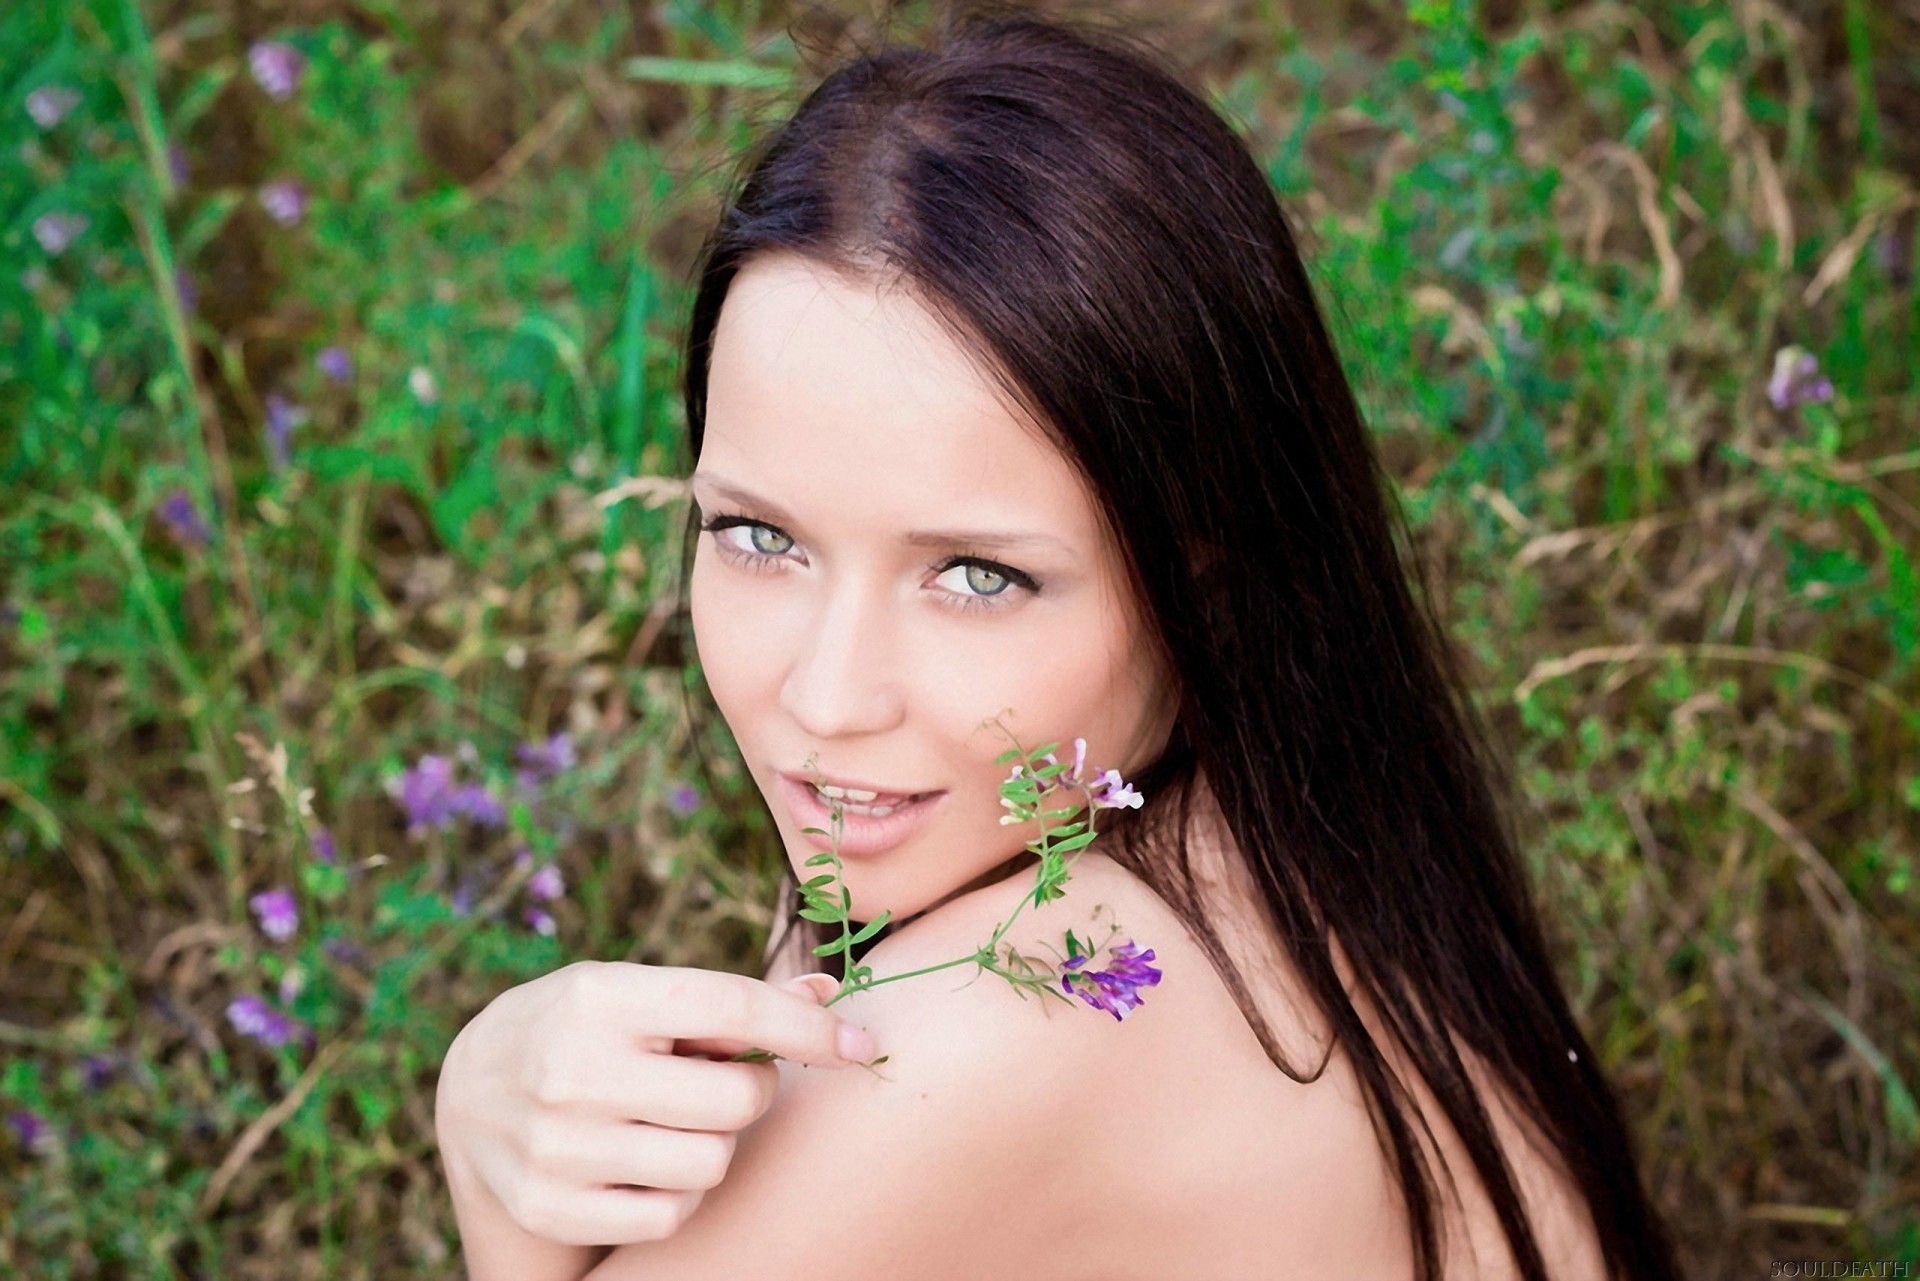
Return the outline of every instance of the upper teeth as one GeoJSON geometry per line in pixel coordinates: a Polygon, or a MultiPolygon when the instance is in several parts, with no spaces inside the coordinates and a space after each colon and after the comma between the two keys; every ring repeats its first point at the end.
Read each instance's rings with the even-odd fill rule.
{"type": "Polygon", "coordinates": [[[856,803],[869,803],[877,799],[879,793],[862,789],[843,788],[837,786],[816,784],[817,789],[829,797],[850,800],[856,803]]]}

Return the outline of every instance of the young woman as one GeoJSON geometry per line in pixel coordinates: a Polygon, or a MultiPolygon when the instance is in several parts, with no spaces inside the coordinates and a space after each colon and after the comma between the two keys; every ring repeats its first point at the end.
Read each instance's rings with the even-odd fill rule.
{"type": "Polygon", "coordinates": [[[1643,1191],[1621,1110],[1557,984],[1481,737],[1439,627],[1411,590],[1400,523],[1276,197],[1236,133],[1146,47],[1098,28],[995,13],[964,20],[929,48],[891,47],[839,69],[755,153],[704,254],[684,363],[695,498],[690,610],[701,666],[801,878],[827,824],[812,772],[898,813],[848,819],[844,874],[856,922],[893,914],[861,960],[883,978],[971,954],[1030,890],[1034,825],[1001,825],[998,721],[1028,746],[1085,738],[1088,764],[1121,770],[1147,803],[1096,814],[1102,835],[1074,867],[1066,898],[1021,913],[1007,939],[1029,957],[1115,920],[1164,974],[1124,1022],[1025,1000],[1003,981],[957,969],[864,991],[822,1010],[804,926],[779,945],[766,979],[627,964],[579,964],[505,994],[464,1029],[444,1064],[438,1129],[473,1277],[981,1279],[1010,1274],[1107,1281],[1183,1278],[1672,1278],[1672,1251],[1643,1191]],[[777,1064],[723,1061],[751,1045],[783,1055],[777,1064]]]}

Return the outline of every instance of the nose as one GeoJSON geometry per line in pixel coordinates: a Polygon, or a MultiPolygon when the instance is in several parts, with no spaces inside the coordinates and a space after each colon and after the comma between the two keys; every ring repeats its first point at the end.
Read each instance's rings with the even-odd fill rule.
{"type": "Polygon", "coordinates": [[[885,606],[876,606],[850,584],[846,590],[826,593],[826,606],[815,616],[813,630],[801,638],[780,692],[780,706],[807,734],[820,741],[882,732],[900,723],[906,700],[897,680],[899,649],[889,625],[885,606]]]}

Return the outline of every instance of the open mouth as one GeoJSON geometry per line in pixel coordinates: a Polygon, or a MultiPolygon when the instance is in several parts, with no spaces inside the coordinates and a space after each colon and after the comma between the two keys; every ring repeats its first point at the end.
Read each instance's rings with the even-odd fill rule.
{"type": "Polygon", "coordinates": [[[844,797],[836,798],[824,794],[811,783],[783,777],[791,812],[802,828],[819,828],[828,835],[808,834],[822,849],[832,849],[834,808],[840,810],[839,852],[855,856],[882,852],[903,842],[920,827],[947,793],[943,790],[892,796],[877,796],[869,801],[857,802],[844,797]]]}

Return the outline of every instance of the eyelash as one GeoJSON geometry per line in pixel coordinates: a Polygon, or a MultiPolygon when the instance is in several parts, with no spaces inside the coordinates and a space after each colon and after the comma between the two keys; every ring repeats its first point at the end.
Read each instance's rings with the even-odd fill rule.
{"type": "MultiPolygon", "coordinates": [[[[1015,586],[1037,594],[1040,584],[1029,575],[1012,567],[981,557],[957,554],[934,567],[934,572],[942,574],[960,565],[976,565],[1006,579],[1015,586]]],[[[767,572],[771,563],[783,558],[772,554],[744,551],[716,537],[713,541],[721,556],[755,572],[767,572]]],[[[702,532],[712,533],[739,526],[764,528],[784,537],[792,538],[777,526],[738,515],[714,515],[701,525],[702,532]]],[[[949,595],[957,600],[950,607],[964,612],[1006,608],[1001,599],[1011,594],[1005,591],[988,596],[949,595]]]]}

